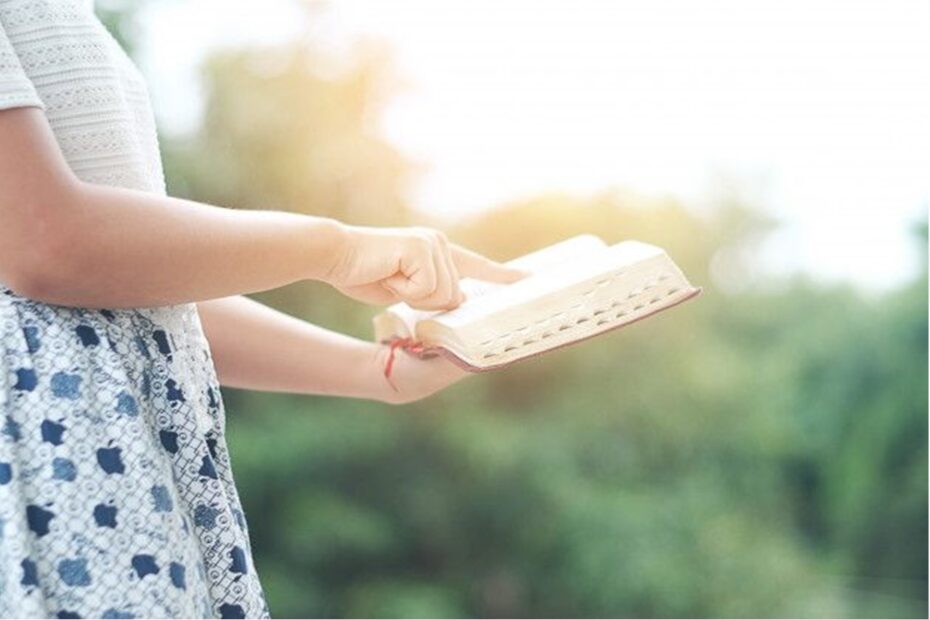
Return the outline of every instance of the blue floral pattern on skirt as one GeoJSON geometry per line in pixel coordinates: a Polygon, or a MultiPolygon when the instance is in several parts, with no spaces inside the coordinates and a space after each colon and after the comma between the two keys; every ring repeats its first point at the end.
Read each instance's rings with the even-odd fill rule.
{"type": "Polygon", "coordinates": [[[209,349],[194,304],[149,309],[95,310],[53,306],[24,299],[0,286],[0,616],[77,618],[204,617],[238,618],[270,617],[253,562],[247,525],[233,479],[225,438],[225,413],[209,349]]]}

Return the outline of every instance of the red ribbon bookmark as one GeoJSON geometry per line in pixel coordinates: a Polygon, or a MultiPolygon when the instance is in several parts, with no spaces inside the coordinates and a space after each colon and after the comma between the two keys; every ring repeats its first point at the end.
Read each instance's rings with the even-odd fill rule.
{"type": "Polygon", "coordinates": [[[391,374],[396,354],[398,348],[405,350],[411,353],[422,353],[425,349],[423,344],[416,341],[412,338],[394,338],[389,345],[389,351],[384,370],[384,375],[390,385],[394,391],[399,391],[391,380],[391,374]]]}

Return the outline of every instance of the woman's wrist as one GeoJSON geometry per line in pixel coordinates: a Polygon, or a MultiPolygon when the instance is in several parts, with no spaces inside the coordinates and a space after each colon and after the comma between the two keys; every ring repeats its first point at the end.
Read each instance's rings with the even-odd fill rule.
{"type": "Polygon", "coordinates": [[[417,399],[400,393],[386,377],[385,370],[391,348],[378,342],[361,342],[355,353],[354,363],[350,364],[352,372],[356,373],[354,381],[359,387],[348,395],[367,399],[389,404],[400,404],[417,399]]]}
{"type": "Polygon", "coordinates": [[[400,394],[392,385],[385,375],[385,369],[387,362],[390,348],[384,344],[373,342],[368,345],[369,349],[368,362],[365,366],[365,374],[372,388],[371,398],[384,403],[393,404],[400,404],[400,394]]]}
{"type": "Polygon", "coordinates": [[[308,266],[306,279],[316,280],[330,283],[331,276],[335,273],[346,260],[346,255],[350,250],[351,245],[349,227],[335,219],[319,217],[308,217],[305,226],[301,227],[301,231],[297,242],[300,246],[304,264],[308,266]]]}
{"type": "Polygon", "coordinates": [[[442,356],[427,358],[421,358],[400,348],[391,351],[391,347],[382,344],[372,343],[376,348],[373,354],[376,394],[373,398],[389,404],[405,404],[420,400],[446,388],[471,374],[451,362],[442,356]],[[385,372],[390,367],[390,378],[385,372]]]}

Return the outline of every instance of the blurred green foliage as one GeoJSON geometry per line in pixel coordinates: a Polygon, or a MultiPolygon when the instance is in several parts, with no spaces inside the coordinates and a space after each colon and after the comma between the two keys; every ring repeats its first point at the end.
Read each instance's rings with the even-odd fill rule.
{"type": "MultiPolygon", "coordinates": [[[[441,394],[401,409],[361,401],[226,391],[228,438],[257,563],[274,617],[626,617],[927,616],[927,274],[898,290],[878,297],[796,278],[734,293],[716,288],[708,265],[725,253],[746,260],[773,224],[737,198],[700,217],[675,200],[610,191],[589,200],[554,194],[500,208],[446,230],[452,238],[503,260],[579,232],[593,232],[610,241],[634,237],[664,246],[706,294],[695,302],[611,335],[494,373],[472,377],[441,394]]],[[[383,52],[369,48],[337,64],[306,43],[218,54],[204,68],[209,97],[203,130],[188,139],[164,143],[171,192],[226,206],[287,209],[367,224],[437,223],[407,210],[403,199],[416,170],[378,134],[378,116],[393,87],[383,52]]],[[[324,326],[368,338],[374,309],[350,302],[320,284],[299,284],[258,296],[267,303],[324,326]]],[[[927,246],[925,224],[914,242],[927,246]]]]}

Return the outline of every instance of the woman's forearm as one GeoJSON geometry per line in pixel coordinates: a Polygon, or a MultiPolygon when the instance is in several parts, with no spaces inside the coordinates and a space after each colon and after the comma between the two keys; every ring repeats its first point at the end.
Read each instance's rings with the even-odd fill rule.
{"type": "Polygon", "coordinates": [[[220,382],[225,386],[267,391],[330,395],[389,401],[395,397],[381,371],[384,347],[330,331],[279,312],[250,299],[237,296],[198,303],[198,308],[220,382]]]}
{"type": "Polygon", "coordinates": [[[46,288],[61,303],[90,307],[135,307],[196,301],[270,289],[303,279],[322,279],[340,251],[342,225],[333,220],[284,212],[233,210],[138,191],[84,184],[71,208],[61,214],[59,225],[81,233],[81,243],[70,243],[66,232],[55,265],[65,265],[67,271],[46,288]]]}
{"type": "Polygon", "coordinates": [[[340,254],[346,228],[333,220],[282,212],[233,210],[136,190],[85,183],[76,178],[66,165],[43,116],[36,110],[24,108],[0,112],[0,280],[25,296],[49,303],[85,307],[141,307],[174,304],[269,289],[301,279],[322,277],[340,254]]]}
{"type": "Polygon", "coordinates": [[[345,225],[331,219],[282,212],[233,210],[137,190],[91,184],[78,179],[64,159],[45,117],[35,107],[0,110],[0,281],[25,297],[60,305],[97,308],[128,308],[180,304],[266,290],[303,279],[321,279],[355,300],[381,305],[402,301],[422,310],[452,309],[464,300],[458,284],[459,277],[474,277],[507,284],[527,275],[451,243],[442,232],[425,228],[376,228],[345,225]]]}
{"type": "Polygon", "coordinates": [[[23,294],[48,303],[86,307],[142,307],[174,304],[265,290],[303,279],[323,277],[338,249],[341,225],[332,220],[282,212],[233,210],[132,190],[79,183],[66,196],[46,228],[41,247],[23,250],[35,253],[32,276],[23,294]]]}

